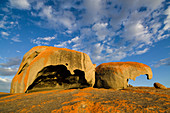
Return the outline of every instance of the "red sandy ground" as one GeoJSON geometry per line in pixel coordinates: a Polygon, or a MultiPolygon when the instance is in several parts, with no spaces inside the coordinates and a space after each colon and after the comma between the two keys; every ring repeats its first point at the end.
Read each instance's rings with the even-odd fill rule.
{"type": "Polygon", "coordinates": [[[14,112],[14,113],[18,112],[22,113],[29,112],[42,112],[46,113],[50,112],[55,113],[106,113],[159,113],[170,113],[170,88],[166,89],[167,90],[161,89],[156,89],[152,87],[134,87],[130,88],[130,87],[124,90],[104,89],[89,88],[81,89],[59,90],[46,91],[30,93],[26,94],[18,94],[0,93],[0,112],[5,113],[10,112],[14,112]]]}

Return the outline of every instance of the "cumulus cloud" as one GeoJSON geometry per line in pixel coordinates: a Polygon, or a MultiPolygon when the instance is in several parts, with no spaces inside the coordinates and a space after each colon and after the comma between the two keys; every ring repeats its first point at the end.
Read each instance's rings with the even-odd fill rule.
{"type": "Polygon", "coordinates": [[[162,59],[151,66],[157,67],[156,68],[164,65],[169,66],[170,66],[170,58],[164,58],[166,59],[162,59]]]}
{"type": "Polygon", "coordinates": [[[94,30],[98,40],[100,41],[105,40],[105,39],[108,35],[110,37],[114,35],[114,32],[113,32],[108,29],[107,30],[108,23],[97,23],[93,25],[92,30],[94,30]]]}
{"type": "Polygon", "coordinates": [[[28,1],[26,0],[8,0],[10,1],[10,5],[15,8],[20,9],[30,9],[30,5],[28,1]]]}
{"type": "MultiPolygon", "coordinates": [[[[31,12],[32,16],[40,18],[40,21],[34,23],[39,23],[38,25],[48,28],[54,28],[58,34],[64,35],[67,39],[58,40],[54,46],[59,47],[64,47],[84,52],[90,55],[94,62],[100,62],[103,60],[107,61],[120,60],[127,56],[136,55],[140,55],[146,53],[153,44],[157,42],[170,36],[167,32],[169,29],[169,6],[165,8],[165,0],[137,0],[117,0],[119,1],[111,0],[80,0],[62,1],[58,1],[52,0],[49,5],[48,1],[34,1],[29,2],[24,0],[25,4],[25,9],[32,8],[31,12]]],[[[49,41],[47,37],[45,38],[38,37],[40,38],[32,39],[32,43],[39,45],[49,45],[51,40],[49,41]]]]}
{"type": "MultiPolygon", "coordinates": [[[[164,7],[162,3],[165,0],[160,0],[154,1],[156,0],[146,1],[148,0],[140,1],[131,1],[127,0],[113,1],[112,0],[108,1],[96,0],[95,6],[93,0],[88,0],[79,3],[80,5],[71,4],[71,6],[75,8],[75,13],[78,9],[80,13],[79,12],[78,19],[76,15],[71,15],[77,18],[76,23],[78,25],[71,27],[75,29],[80,29],[79,40],[71,45],[70,40],[61,42],[60,44],[56,44],[55,46],[66,47],[82,51],[88,53],[92,57],[93,61],[97,62],[103,60],[101,59],[108,60],[120,60],[128,56],[135,55],[139,55],[148,52],[150,46],[161,39],[164,39],[169,36],[163,33],[167,30],[166,26],[162,28],[163,24],[159,20],[161,15],[169,15],[169,8],[163,10],[162,7],[164,7]]],[[[164,20],[164,24],[168,26],[168,16],[164,20]]]]}
{"type": "Polygon", "coordinates": [[[32,39],[32,43],[39,45],[49,45],[49,43],[50,41],[55,39],[55,37],[45,37],[41,38],[43,37],[39,37],[35,39],[32,39]]]}

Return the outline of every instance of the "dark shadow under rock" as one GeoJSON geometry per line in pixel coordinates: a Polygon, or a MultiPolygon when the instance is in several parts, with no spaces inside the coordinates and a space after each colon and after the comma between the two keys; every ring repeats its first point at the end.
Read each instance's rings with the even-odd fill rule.
{"type": "Polygon", "coordinates": [[[91,86],[88,84],[85,78],[85,75],[83,71],[79,70],[78,69],[74,70],[74,74],[72,75],[68,69],[67,71],[67,67],[63,65],[58,65],[54,66],[53,65],[43,68],[37,75],[37,77],[34,81],[28,88],[26,92],[32,92],[44,90],[61,89],[66,89],[79,88],[83,88],[91,86]]]}

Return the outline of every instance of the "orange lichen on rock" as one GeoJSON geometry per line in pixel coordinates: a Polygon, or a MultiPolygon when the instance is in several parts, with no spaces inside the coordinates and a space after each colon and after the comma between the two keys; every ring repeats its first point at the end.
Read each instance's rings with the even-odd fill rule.
{"type": "Polygon", "coordinates": [[[79,102],[87,99],[83,98],[85,97],[80,97],[75,99],[74,99],[68,102],[61,103],[63,104],[61,105],[68,104],[69,104],[73,102],[79,102]]]}
{"type": "Polygon", "coordinates": [[[68,90],[63,90],[58,93],[67,93],[72,92],[76,89],[70,89],[68,90]]]}
{"type": "Polygon", "coordinates": [[[72,95],[75,96],[82,96],[80,97],[85,96],[90,96],[91,94],[91,93],[79,92],[79,93],[72,95]]]}
{"type": "Polygon", "coordinates": [[[158,113],[164,112],[169,113],[170,109],[169,110],[170,100],[169,93],[170,89],[165,90],[161,90],[163,89],[158,90],[152,87],[153,88],[147,88],[149,87],[144,88],[132,87],[133,88],[128,88],[124,90],[102,89],[88,88],[82,89],[66,90],[62,92],[63,91],[56,90],[37,92],[35,92],[27,94],[15,94],[7,95],[3,93],[0,93],[0,106],[1,112],[5,112],[3,113],[10,112],[43,112],[64,113],[105,113],[103,112],[110,113],[143,113],[147,112],[158,113]],[[159,95],[159,94],[165,94],[160,96],[159,95]]]}
{"type": "Polygon", "coordinates": [[[91,101],[86,100],[86,101],[77,102],[76,104],[72,105],[63,106],[62,108],[58,109],[52,111],[52,113],[59,113],[63,112],[68,113],[85,113],[83,112],[88,113],[102,113],[104,111],[109,111],[110,109],[110,107],[106,106],[103,105],[99,103],[95,103],[91,101]]]}
{"type": "MultiPolygon", "coordinates": [[[[87,54],[73,50],[68,49],[64,48],[60,48],[44,46],[38,46],[33,48],[25,54],[22,61],[17,73],[13,79],[11,85],[11,93],[23,93],[36,90],[34,87],[34,81],[39,78],[40,78],[40,76],[44,77],[45,76],[43,75],[49,73],[54,75],[52,76],[57,76],[56,79],[64,79],[60,77],[59,78],[57,74],[62,71],[62,73],[67,72],[71,74],[66,76],[70,76],[70,78],[68,77],[66,81],[68,81],[72,83],[72,85],[68,84],[70,83],[65,84],[59,83],[55,83],[56,85],[52,87],[50,83],[50,85],[46,84],[47,85],[52,89],[68,89],[74,87],[85,87],[89,86],[91,87],[94,85],[95,81],[95,65],[93,65],[91,61],[89,56],[87,54]],[[81,86],[82,84],[77,82],[80,78],[87,82],[86,86],[81,86]],[[56,71],[50,73],[48,70],[51,70],[56,67],[57,68],[61,68],[64,70],[59,70],[58,72],[54,72],[56,71]],[[76,77],[75,77],[71,75],[76,75],[76,71],[77,73],[76,77]]],[[[38,90],[42,89],[40,86],[38,90]]],[[[62,75],[63,77],[66,75],[62,75]]],[[[48,76],[48,75],[44,75],[46,76],[48,76]]],[[[60,81],[62,80],[57,80],[60,81]]]]}
{"type": "Polygon", "coordinates": [[[101,87],[105,88],[109,88],[122,89],[127,87],[128,85],[128,79],[136,80],[135,79],[136,77],[142,75],[147,75],[147,78],[150,79],[152,78],[152,71],[150,67],[142,63],[134,62],[112,62],[108,63],[105,63],[101,64],[97,67],[96,68],[96,80],[95,87],[97,87],[101,88],[101,87]]]}

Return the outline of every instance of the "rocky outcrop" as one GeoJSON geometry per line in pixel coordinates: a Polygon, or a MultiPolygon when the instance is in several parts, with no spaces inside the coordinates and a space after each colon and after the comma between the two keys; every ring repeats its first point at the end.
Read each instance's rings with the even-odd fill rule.
{"type": "Polygon", "coordinates": [[[155,82],[154,85],[155,88],[162,89],[166,89],[168,88],[163,85],[157,82],[155,82]]]}
{"type": "Polygon", "coordinates": [[[87,87],[91,87],[94,85],[95,81],[95,67],[92,63],[88,55],[84,53],[64,48],[60,48],[44,46],[37,46],[28,51],[24,56],[21,64],[19,68],[17,73],[13,79],[11,85],[11,93],[22,93],[36,91],[42,90],[59,89],[80,88],[87,87]]]}
{"type": "Polygon", "coordinates": [[[109,63],[104,63],[100,65],[96,68],[96,82],[94,87],[101,88],[107,88],[122,89],[127,87],[128,85],[128,80],[131,79],[135,81],[135,78],[138,76],[147,74],[147,79],[151,79],[152,77],[152,72],[150,67],[144,64],[135,62],[111,62],[109,63]]]}
{"type": "Polygon", "coordinates": [[[166,90],[158,90],[152,87],[129,87],[125,90],[104,89],[92,88],[75,89],[63,90],[56,90],[36,92],[31,93],[27,94],[8,94],[0,93],[0,112],[3,113],[42,113],[40,112],[47,113],[169,113],[170,95],[170,87],[166,90]]]}

